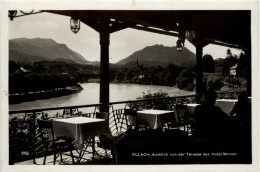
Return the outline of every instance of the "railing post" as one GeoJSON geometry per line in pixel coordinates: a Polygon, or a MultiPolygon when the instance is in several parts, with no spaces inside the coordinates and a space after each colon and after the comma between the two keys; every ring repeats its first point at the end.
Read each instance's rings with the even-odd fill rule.
{"type": "Polygon", "coordinates": [[[33,157],[33,164],[36,164],[36,158],[35,143],[35,138],[36,134],[35,136],[36,128],[36,123],[35,125],[36,121],[36,112],[34,111],[32,115],[32,121],[31,119],[32,123],[32,129],[31,130],[33,131],[32,136],[32,143],[33,157]]]}

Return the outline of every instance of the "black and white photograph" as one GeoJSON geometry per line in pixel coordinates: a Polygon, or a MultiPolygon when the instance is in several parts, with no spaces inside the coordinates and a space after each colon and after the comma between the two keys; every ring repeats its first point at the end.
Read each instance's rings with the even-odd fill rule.
{"type": "Polygon", "coordinates": [[[149,170],[180,171],[205,171],[213,168],[217,171],[259,171],[259,95],[258,88],[259,84],[258,1],[239,1],[235,3],[216,1],[212,3],[201,1],[126,1],[96,2],[87,0],[74,3],[69,1],[59,2],[1,2],[1,76],[1,108],[0,112],[1,132],[1,171],[33,171],[37,170],[50,171],[93,171],[97,170],[110,171],[145,171],[149,170]]]}

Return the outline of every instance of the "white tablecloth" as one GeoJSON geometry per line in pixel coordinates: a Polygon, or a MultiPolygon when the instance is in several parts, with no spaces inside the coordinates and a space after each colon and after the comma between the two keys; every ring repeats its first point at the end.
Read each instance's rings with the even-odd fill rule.
{"type": "Polygon", "coordinates": [[[173,111],[161,110],[144,110],[142,111],[137,111],[137,116],[138,122],[142,123],[143,122],[148,124],[149,126],[149,128],[153,129],[162,128],[165,123],[170,122],[174,120],[174,113],[173,111]]]}
{"type": "Polygon", "coordinates": [[[83,149],[82,145],[84,140],[90,139],[96,136],[108,133],[108,128],[105,120],[103,119],[99,119],[83,117],[76,117],[72,118],[58,119],[53,119],[53,123],[54,135],[55,137],[62,136],[67,136],[76,140],[76,144],[78,149],[83,149]]]}
{"type": "Polygon", "coordinates": [[[238,100],[234,99],[219,99],[217,100],[215,105],[221,108],[225,113],[229,115],[234,106],[238,100]]]}
{"type": "Polygon", "coordinates": [[[194,113],[196,106],[201,105],[199,104],[187,104],[188,115],[189,115],[193,116],[194,114],[194,113]]]}

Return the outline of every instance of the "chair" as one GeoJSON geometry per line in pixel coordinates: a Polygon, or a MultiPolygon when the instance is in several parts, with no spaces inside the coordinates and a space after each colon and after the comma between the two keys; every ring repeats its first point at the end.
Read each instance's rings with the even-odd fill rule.
{"type": "Polygon", "coordinates": [[[157,106],[155,109],[162,110],[167,110],[171,111],[172,109],[172,105],[167,103],[162,103],[158,105],[157,106]]]}
{"type": "Polygon", "coordinates": [[[79,108],[65,108],[63,111],[63,116],[68,117],[76,117],[81,115],[81,114],[78,109],[79,108]]]}
{"type": "Polygon", "coordinates": [[[54,155],[54,159],[53,164],[55,165],[57,159],[60,154],[60,159],[62,163],[63,161],[62,156],[62,152],[68,151],[69,149],[70,153],[71,158],[72,156],[72,161],[74,165],[74,159],[72,151],[74,148],[74,140],[66,137],[60,137],[58,138],[54,137],[54,133],[53,128],[52,121],[48,120],[41,120],[39,119],[37,120],[39,128],[39,132],[41,136],[42,141],[44,145],[44,160],[43,164],[45,165],[46,161],[46,157],[48,153],[53,153],[54,155]],[[55,155],[58,154],[58,156],[55,155]]]}
{"type": "MultiPolygon", "coordinates": [[[[166,129],[174,129],[179,128],[178,125],[177,121],[178,121],[176,112],[174,112],[172,117],[172,121],[168,122],[164,124],[164,129],[166,126],[166,129]]],[[[174,109],[172,104],[165,104],[164,107],[166,108],[162,109],[160,110],[163,110],[173,111],[173,109],[174,109]]]]}
{"type": "Polygon", "coordinates": [[[149,128],[150,127],[146,124],[140,124],[142,123],[138,122],[137,111],[130,109],[124,109],[124,114],[126,117],[127,128],[129,129],[133,129],[134,128],[136,130],[140,130],[138,129],[145,130],[149,128]]]}
{"type": "Polygon", "coordinates": [[[177,117],[177,122],[179,126],[183,126],[185,132],[189,132],[191,129],[191,123],[193,123],[193,117],[188,115],[188,112],[187,105],[181,104],[176,104],[174,107],[174,112],[176,113],[177,117]]]}
{"type": "Polygon", "coordinates": [[[106,119],[107,125],[108,134],[102,135],[99,136],[99,142],[97,142],[97,146],[100,148],[106,149],[105,150],[106,156],[108,159],[108,155],[107,150],[110,150],[111,152],[114,163],[116,164],[116,153],[113,147],[113,143],[117,140],[118,140],[124,136],[126,132],[118,134],[119,135],[113,136],[112,134],[109,125],[110,124],[109,119],[109,114],[106,112],[99,112],[101,113],[96,113],[96,118],[102,119],[106,119]]]}
{"type": "Polygon", "coordinates": [[[109,128],[109,114],[106,112],[98,112],[100,113],[96,113],[96,118],[100,119],[104,119],[106,120],[106,124],[108,132],[107,134],[101,135],[99,137],[99,142],[97,142],[97,146],[100,148],[103,148],[105,150],[106,156],[108,159],[108,155],[107,150],[110,150],[111,148],[111,141],[113,137],[111,132],[109,128]]]}
{"type": "Polygon", "coordinates": [[[174,112],[172,117],[172,121],[168,122],[164,125],[164,129],[166,126],[166,129],[179,129],[178,121],[176,112],[174,112]]]}

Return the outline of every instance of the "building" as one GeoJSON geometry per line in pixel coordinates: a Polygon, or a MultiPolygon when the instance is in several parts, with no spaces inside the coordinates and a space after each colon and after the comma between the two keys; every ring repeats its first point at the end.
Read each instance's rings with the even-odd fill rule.
{"type": "Polygon", "coordinates": [[[237,66],[238,64],[235,65],[230,68],[230,76],[234,76],[235,77],[236,76],[236,72],[237,66]]]}

